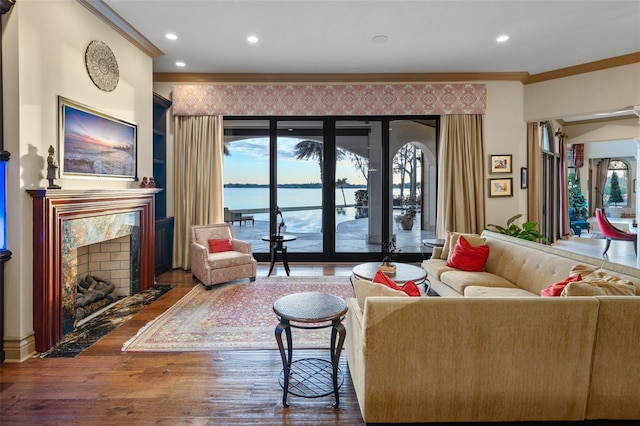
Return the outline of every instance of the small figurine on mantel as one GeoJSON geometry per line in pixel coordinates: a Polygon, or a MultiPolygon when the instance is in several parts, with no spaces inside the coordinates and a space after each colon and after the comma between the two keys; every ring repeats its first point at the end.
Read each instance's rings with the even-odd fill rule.
{"type": "Polygon", "coordinates": [[[151,188],[156,188],[156,184],[154,179],[155,178],[151,177],[150,176],[149,181],[148,187],[151,188]]]}
{"type": "Polygon", "coordinates": [[[54,181],[57,177],[57,172],[58,166],[56,162],[54,157],[55,151],[51,144],[48,150],[49,154],[47,158],[47,177],[49,184],[48,189],[61,189],[61,186],[54,184],[54,181]]]}
{"type": "Polygon", "coordinates": [[[141,188],[147,188],[149,187],[149,183],[147,177],[143,177],[142,181],[140,185],[141,188]]]}

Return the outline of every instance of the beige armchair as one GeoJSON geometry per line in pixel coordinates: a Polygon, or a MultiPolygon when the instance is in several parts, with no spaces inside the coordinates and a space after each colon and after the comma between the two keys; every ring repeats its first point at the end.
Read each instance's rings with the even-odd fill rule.
{"type": "Polygon", "coordinates": [[[257,262],[253,257],[251,243],[235,239],[232,224],[222,223],[220,224],[198,225],[191,227],[191,267],[192,275],[198,279],[209,291],[215,284],[223,283],[243,278],[248,278],[255,282],[257,262]]]}

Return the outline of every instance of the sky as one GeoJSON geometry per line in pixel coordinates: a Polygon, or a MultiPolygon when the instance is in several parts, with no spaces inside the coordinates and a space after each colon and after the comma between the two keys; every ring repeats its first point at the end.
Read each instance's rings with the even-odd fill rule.
{"type": "MultiPolygon", "coordinates": [[[[269,138],[254,138],[231,142],[228,146],[231,156],[224,156],[224,184],[235,183],[269,184],[269,138]]],[[[285,184],[320,183],[320,168],[317,160],[296,160],[295,155],[295,145],[302,139],[282,137],[278,139],[278,184],[285,184]]],[[[336,174],[336,179],[347,178],[347,183],[356,184],[366,184],[362,175],[348,159],[338,162],[336,174]]]]}
{"type": "Polygon", "coordinates": [[[74,140],[110,148],[117,146],[131,146],[135,140],[135,126],[124,124],[93,114],[69,106],[65,106],[65,138],[69,138],[74,140]]]}

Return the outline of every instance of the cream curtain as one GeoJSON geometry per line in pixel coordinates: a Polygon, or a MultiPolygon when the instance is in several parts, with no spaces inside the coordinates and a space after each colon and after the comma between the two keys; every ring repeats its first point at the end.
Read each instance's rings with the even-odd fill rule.
{"type": "Polygon", "coordinates": [[[526,220],[541,223],[542,211],[542,173],[542,152],[540,128],[539,123],[536,122],[527,124],[527,139],[528,161],[528,216],[526,220]]]}
{"type": "Polygon", "coordinates": [[[190,269],[190,228],[194,225],[223,222],[223,179],[222,175],[223,155],[223,116],[175,116],[175,146],[174,150],[175,166],[174,180],[175,186],[175,205],[173,263],[174,268],[190,269]]]}
{"type": "Polygon", "coordinates": [[[447,231],[481,233],[485,226],[485,182],[483,124],[483,115],[446,115],[442,117],[441,128],[441,138],[439,178],[438,206],[436,231],[438,238],[444,238],[447,231]]]}

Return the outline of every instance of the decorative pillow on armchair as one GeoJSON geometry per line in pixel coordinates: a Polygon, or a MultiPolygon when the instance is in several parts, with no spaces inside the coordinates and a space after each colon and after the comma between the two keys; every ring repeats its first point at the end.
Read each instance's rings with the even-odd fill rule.
{"type": "Polygon", "coordinates": [[[232,243],[230,239],[212,239],[208,240],[209,252],[214,253],[228,251],[233,251],[232,243]]]}
{"type": "Polygon", "coordinates": [[[489,245],[481,245],[474,247],[467,241],[466,237],[461,235],[457,240],[456,244],[447,262],[447,266],[465,271],[474,272],[483,272],[489,255],[489,245]]]}

